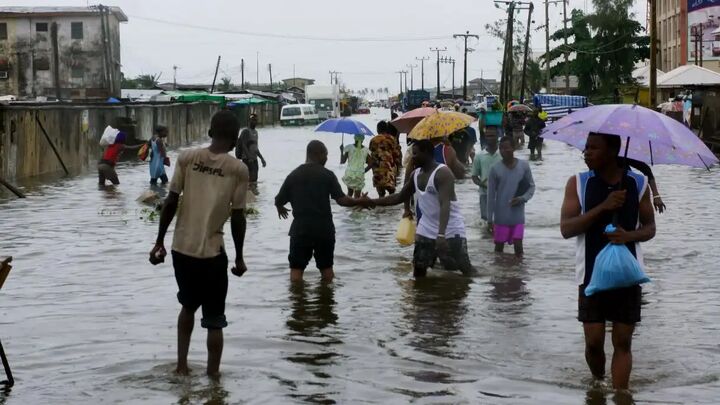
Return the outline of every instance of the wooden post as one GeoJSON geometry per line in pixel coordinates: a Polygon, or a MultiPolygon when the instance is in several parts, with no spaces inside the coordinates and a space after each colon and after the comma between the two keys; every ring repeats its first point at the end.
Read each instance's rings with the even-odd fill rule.
{"type": "Polygon", "coordinates": [[[2,178],[0,178],[0,184],[1,184],[7,188],[17,196],[20,198],[25,198],[26,196],[18,189],[8,182],[2,178]]]}
{"type": "MultiPolygon", "coordinates": [[[[3,365],[7,380],[0,381],[0,385],[5,386],[6,390],[14,386],[14,381],[10,367],[7,359],[1,341],[0,343],[0,359],[3,365]]],[[[4,282],[8,275],[10,270],[13,267],[8,264],[12,261],[12,257],[0,257],[0,290],[4,282]]]]}
{"type": "Polygon", "coordinates": [[[66,174],[66,175],[70,173],[69,172],[62,159],[54,144],[50,138],[48,134],[44,128],[39,118],[39,116],[37,112],[35,116],[36,121],[48,142],[59,161],[62,167],[66,174]]]}

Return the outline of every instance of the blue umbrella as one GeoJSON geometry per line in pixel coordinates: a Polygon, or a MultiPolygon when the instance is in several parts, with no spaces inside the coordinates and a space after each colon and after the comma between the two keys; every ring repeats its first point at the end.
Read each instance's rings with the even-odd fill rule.
{"type": "Polygon", "coordinates": [[[328,119],[316,127],[315,132],[324,132],[339,133],[343,134],[343,143],[344,141],[344,134],[360,135],[369,136],[373,136],[373,133],[367,126],[360,122],[349,118],[336,118],[334,119],[328,119]]]}

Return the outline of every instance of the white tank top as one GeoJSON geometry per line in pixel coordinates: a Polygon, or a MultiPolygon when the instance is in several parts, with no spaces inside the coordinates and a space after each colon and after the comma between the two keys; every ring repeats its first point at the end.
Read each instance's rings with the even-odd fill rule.
{"type": "MultiPolygon", "coordinates": [[[[434,179],[437,171],[444,167],[444,164],[439,164],[437,168],[431,173],[424,191],[421,191],[418,185],[418,177],[420,169],[414,170],[415,194],[415,200],[420,212],[422,213],[416,232],[417,234],[430,239],[436,239],[438,234],[440,209],[439,194],[434,184],[434,179]]],[[[450,214],[444,237],[447,239],[458,236],[463,238],[466,236],[464,223],[460,208],[457,201],[450,201],[450,214]]]]}

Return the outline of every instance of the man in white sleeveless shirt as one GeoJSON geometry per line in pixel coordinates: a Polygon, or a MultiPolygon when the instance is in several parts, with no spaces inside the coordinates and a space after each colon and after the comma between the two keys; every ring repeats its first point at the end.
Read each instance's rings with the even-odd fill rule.
{"type": "Polygon", "coordinates": [[[433,266],[438,257],[446,270],[459,270],[467,276],[475,273],[468,256],[464,221],[456,197],[454,187],[455,177],[448,167],[435,161],[433,153],[433,144],[427,139],[414,143],[412,156],[414,167],[418,168],[412,174],[400,193],[386,197],[372,200],[373,205],[384,206],[397,205],[414,198],[422,215],[419,220],[417,229],[413,262],[415,277],[425,277],[428,268],[433,266]]]}

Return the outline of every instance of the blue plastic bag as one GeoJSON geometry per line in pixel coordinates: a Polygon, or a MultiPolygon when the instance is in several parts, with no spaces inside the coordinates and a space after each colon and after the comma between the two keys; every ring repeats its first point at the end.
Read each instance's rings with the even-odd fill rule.
{"type": "MultiPolygon", "coordinates": [[[[590,282],[585,289],[585,295],[590,296],[598,292],[627,287],[649,282],[650,280],[642,270],[638,261],[624,244],[614,244],[610,243],[600,251],[596,257],[592,276],[590,282]]],[[[616,228],[612,225],[608,225],[605,230],[606,233],[614,232],[616,228]]]]}

